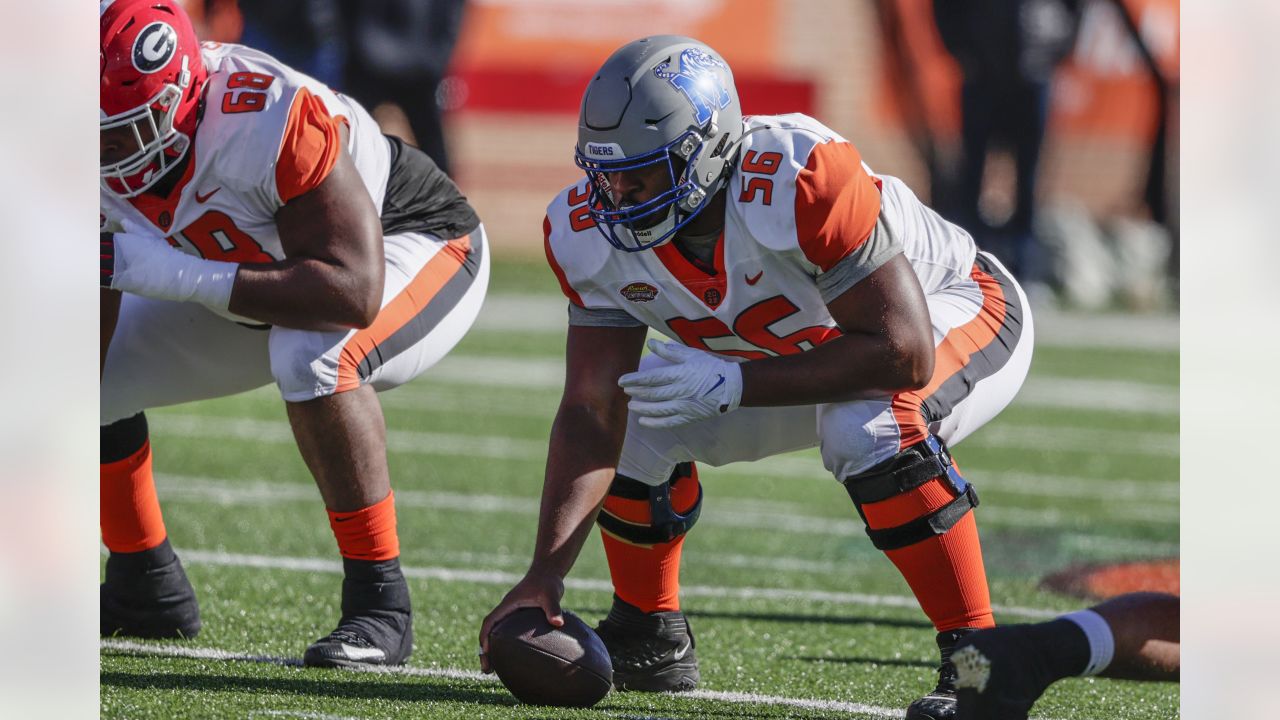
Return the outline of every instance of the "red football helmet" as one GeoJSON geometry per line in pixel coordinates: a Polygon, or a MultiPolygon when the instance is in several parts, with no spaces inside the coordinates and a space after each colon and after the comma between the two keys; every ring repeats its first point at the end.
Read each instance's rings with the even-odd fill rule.
{"type": "Polygon", "coordinates": [[[152,186],[188,152],[197,124],[197,109],[208,75],[201,56],[200,45],[188,16],[175,0],[100,0],[101,64],[100,106],[101,176],[104,187],[124,197],[134,197],[152,186]]]}

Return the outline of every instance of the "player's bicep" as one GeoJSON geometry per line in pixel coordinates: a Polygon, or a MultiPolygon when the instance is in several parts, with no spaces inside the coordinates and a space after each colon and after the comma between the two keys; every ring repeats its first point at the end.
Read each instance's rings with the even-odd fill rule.
{"type": "Polygon", "coordinates": [[[379,214],[349,153],[342,146],[337,154],[333,166],[318,185],[286,202],[276,213],[276,222],[283,249],[288,257],[304,256],[343,263],[380,260],[382,234],[379,214]]]}
{"type": "Polygon", "coordinates": [[[933,349],[932,328],[927,305],[919,282],[905,255],[899,253],[890,258],[874,271],[831,300],[827,304],[831,316],[845,334],[859,334],[879,336],[896,346],[900,346],[912,352],[927,352],[933,349]]]}

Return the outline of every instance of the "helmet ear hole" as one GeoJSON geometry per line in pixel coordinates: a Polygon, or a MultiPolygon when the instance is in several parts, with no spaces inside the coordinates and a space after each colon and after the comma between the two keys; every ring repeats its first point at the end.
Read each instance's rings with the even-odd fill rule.
{"type": "Polygon", "coordinates": [[[728,141],[729,137],[728,133],[721,134],[721,138],[709,156],[709,157],[714,158],[720,157],[724,151],[728,141]]]}

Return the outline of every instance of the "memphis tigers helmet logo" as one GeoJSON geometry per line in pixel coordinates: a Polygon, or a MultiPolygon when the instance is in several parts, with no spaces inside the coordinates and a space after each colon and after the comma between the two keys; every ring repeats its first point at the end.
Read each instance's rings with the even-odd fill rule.
{"type": "Polygon", "coordinates": [[[731,97],[716,68],[728,71],[727,65],[713,56],[697,48],[687,48],[679,55],[679,70],[675,72],[669,71],[670,60],[658,64],[654,69],[655,76],[669,81],[671,85],[681,91],[694,108],[696,124],[703,125],[711,119],[713,111],[727,107],[731,101],[731,97]]]}
{"type": "Polygon", "coordinates": [[[132,61],[135,68],[142,73],[154,73],[164,68],[175,54],[177,42],[177,32],[169,25],[162,22],[153,22],[142,30],[135,40],[132,51],[132,61]]]}

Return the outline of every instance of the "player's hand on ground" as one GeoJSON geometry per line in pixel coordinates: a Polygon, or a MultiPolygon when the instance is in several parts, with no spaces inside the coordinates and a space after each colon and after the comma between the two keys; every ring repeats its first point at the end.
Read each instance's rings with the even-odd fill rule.
{"type": "Polygon", "coordinates": [[[736,409],[742,400],[742,374],[737,363],[727,361],[707,352],[691,348],[678,343],[649,339],[648,344],[650,351],[672,364],[623,375],[618,384],[631,397],[628,408],[639,416],[641,426],[656,428],[669,428],[718,416],[736,409]]]}
{"type": "Polygon", "coordinates": [[[511,589],[497,606],[483,620],[479,635],[480,651],[479,656],[482,673],[494,672],[488,661],[489,635],[493,628],[508,615],[519,609],[527,607],[536,607],[542,609],[549,623],[554,627],[561,627],[564,623],[560,602],[564,591],[563,579],[554,574],[537,573],[530,571],[516,586],[511,589]]]}

